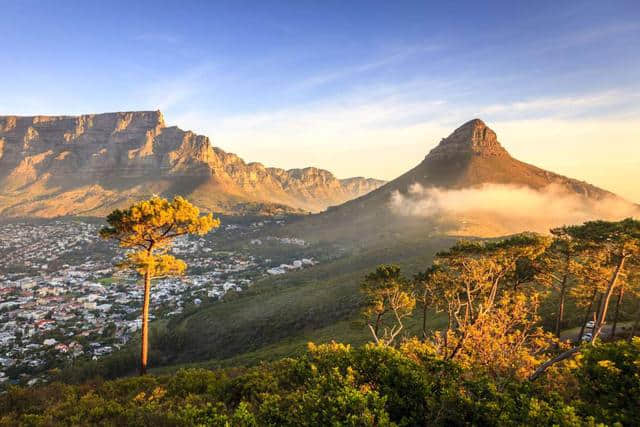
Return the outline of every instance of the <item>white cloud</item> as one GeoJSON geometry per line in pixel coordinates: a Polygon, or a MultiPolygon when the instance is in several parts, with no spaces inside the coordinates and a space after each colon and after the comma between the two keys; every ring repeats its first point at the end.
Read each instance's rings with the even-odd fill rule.
{"type": "Polygon", "coordinates": [[[578,223],[596,219],[616,220],[639,215],[640,211],[636,205],[612,197],[597,201],[568,192],[559,186],[551,185],[538,191],[527,187],[496,184],[486,184],[472,188],[449,190],[434,188],[425,188],[415,183],[407,194],[394,193],[389,203],[392,210],[398,215],[409,216],[443,218],[453,218],[470,221],[487,222],[499,228],[501,232],[517,232],[525,230],[529,231],[546,232],[552,227],[578,223]]]}
{"type": "Polygon", "coordinates": [[[490,105],[481,109],[482,114],[513,114],[542,113],[546,116],[571,116],[575,114],[599,108],[612,106],[640,99],[640,94],[631,93],[618,90],[607,91],[579,96],[555,97],[543,97],[512,102],[490,105]]]}

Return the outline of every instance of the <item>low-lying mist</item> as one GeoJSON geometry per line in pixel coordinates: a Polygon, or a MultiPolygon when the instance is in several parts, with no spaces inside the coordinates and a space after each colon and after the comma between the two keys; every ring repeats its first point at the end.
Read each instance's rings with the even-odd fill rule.
{"type": "Polygon", "coordinates": [[[435,188],[425,188],[419,184],[414,184],[409,188],[408,195],[397,192],[393,193],[390,202],[391,210],[399,215],[412,217],[439,218],[443,220],[454,220],[462,224],[476,224],[476,229],[484,227],[488,233],[513,233],[524,231],[548,232],[550,228],[567,224],[576,224],[595,219],[618,220],[627,217],[640,217],[640,210],[638,206],[616,197],[609,197],[599,200],[590,199],[574,193],[569,193],[559,185],[551,185],[540,190],[520,186],[499,184],[485,184],[477,187],[450,190],[435,188]]]}

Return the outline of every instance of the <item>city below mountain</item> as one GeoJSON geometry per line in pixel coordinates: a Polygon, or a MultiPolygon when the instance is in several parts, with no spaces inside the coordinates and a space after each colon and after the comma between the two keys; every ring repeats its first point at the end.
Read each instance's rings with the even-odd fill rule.
{"type": "Polygon", "coordinates": [[[364,178],[337,179],[328,171],[311,167],[287,170],[265,167],[259,163],[246,163],[239,157],[213,146],[208,138],[174,126],[166,127],[161,111],[143,111],[67,116],[34,116],[30,117],[0,116],[0,215],[7,217],[52,217],[66,215],[97,216],[155,194],[167,196],[183,195],[205,210],[226,214],[256,213],[261,214],[319,211],[367,193],[383,184],[380,180],[364,178]]]}

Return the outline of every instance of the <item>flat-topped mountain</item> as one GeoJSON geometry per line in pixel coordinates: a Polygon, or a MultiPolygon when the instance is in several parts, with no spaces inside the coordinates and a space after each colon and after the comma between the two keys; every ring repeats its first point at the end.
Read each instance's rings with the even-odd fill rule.
{"type": "Polygon", "coordinates": [[[474,119],[462,125],[430,151],[423,161],[414,168],[370,193],[330,209],[326,212],[302,219],[295,227],[309,237],[326,238],[328,231],[349,239],[396,236],[410,230],[413,234],[440,232],[481,236],[505,234],[521,230],[544,231],[550,226],[596,218],[614,217],[635,214],[637,207],[613,194],[588,183],[547,171],[513,158],[498,141],[497,135],[482,120],[474,119]]]}
{"type": "Polygon", "coordinates": [[[118,206],[155,194],[168,196],[179,194],[186,196],[204,209],[228,214],[241,213],[259,213],[264,214],[297,211],[318,211],[362,195],[382,185],[383,181],[365,178],[336,179],[329,171],[310,167],[288,170],[266,167],[259,163],[246,163],[239,157],[213,146],[207,137],[166,125],[160,111],[141,111],[69,116],[0,116],[0,216],[17,216],[101,215],[118,206]]]}

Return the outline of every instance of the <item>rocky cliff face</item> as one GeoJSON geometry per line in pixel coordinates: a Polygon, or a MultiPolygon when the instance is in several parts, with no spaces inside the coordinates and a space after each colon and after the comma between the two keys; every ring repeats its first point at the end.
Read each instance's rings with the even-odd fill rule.
{"type": "Polygon", "coordinates": [[[246,163],[236,155],[212,146],[209,138],[166,125],[160,111],[143,111],[74,116],[34,116],[30,117],[0,116],[0,216],[51,216],[75,214],[89,215],[101,214],[115,207],[152,194],[181,194],[192,198],[203,208],[224,213],[269,213],[295,210],[318,211],[361,195],[382,185],[382,181],[361,178],[337,179],[328,171],[312,168],[285,170],[265,167],[258,163],[246,163]]]}
{"type": "Polygon", "coordinates": [[[474,119],[457,128],[451,135],[441,141],[439,145],[432,149],[428,155],[429,158],[434,159],[447,160],[462,156],[475,156],[488,158],[493,157],[509,157],[508,153],[498,142],[496,133],[485,125],[480,119],[474,119]]]}

